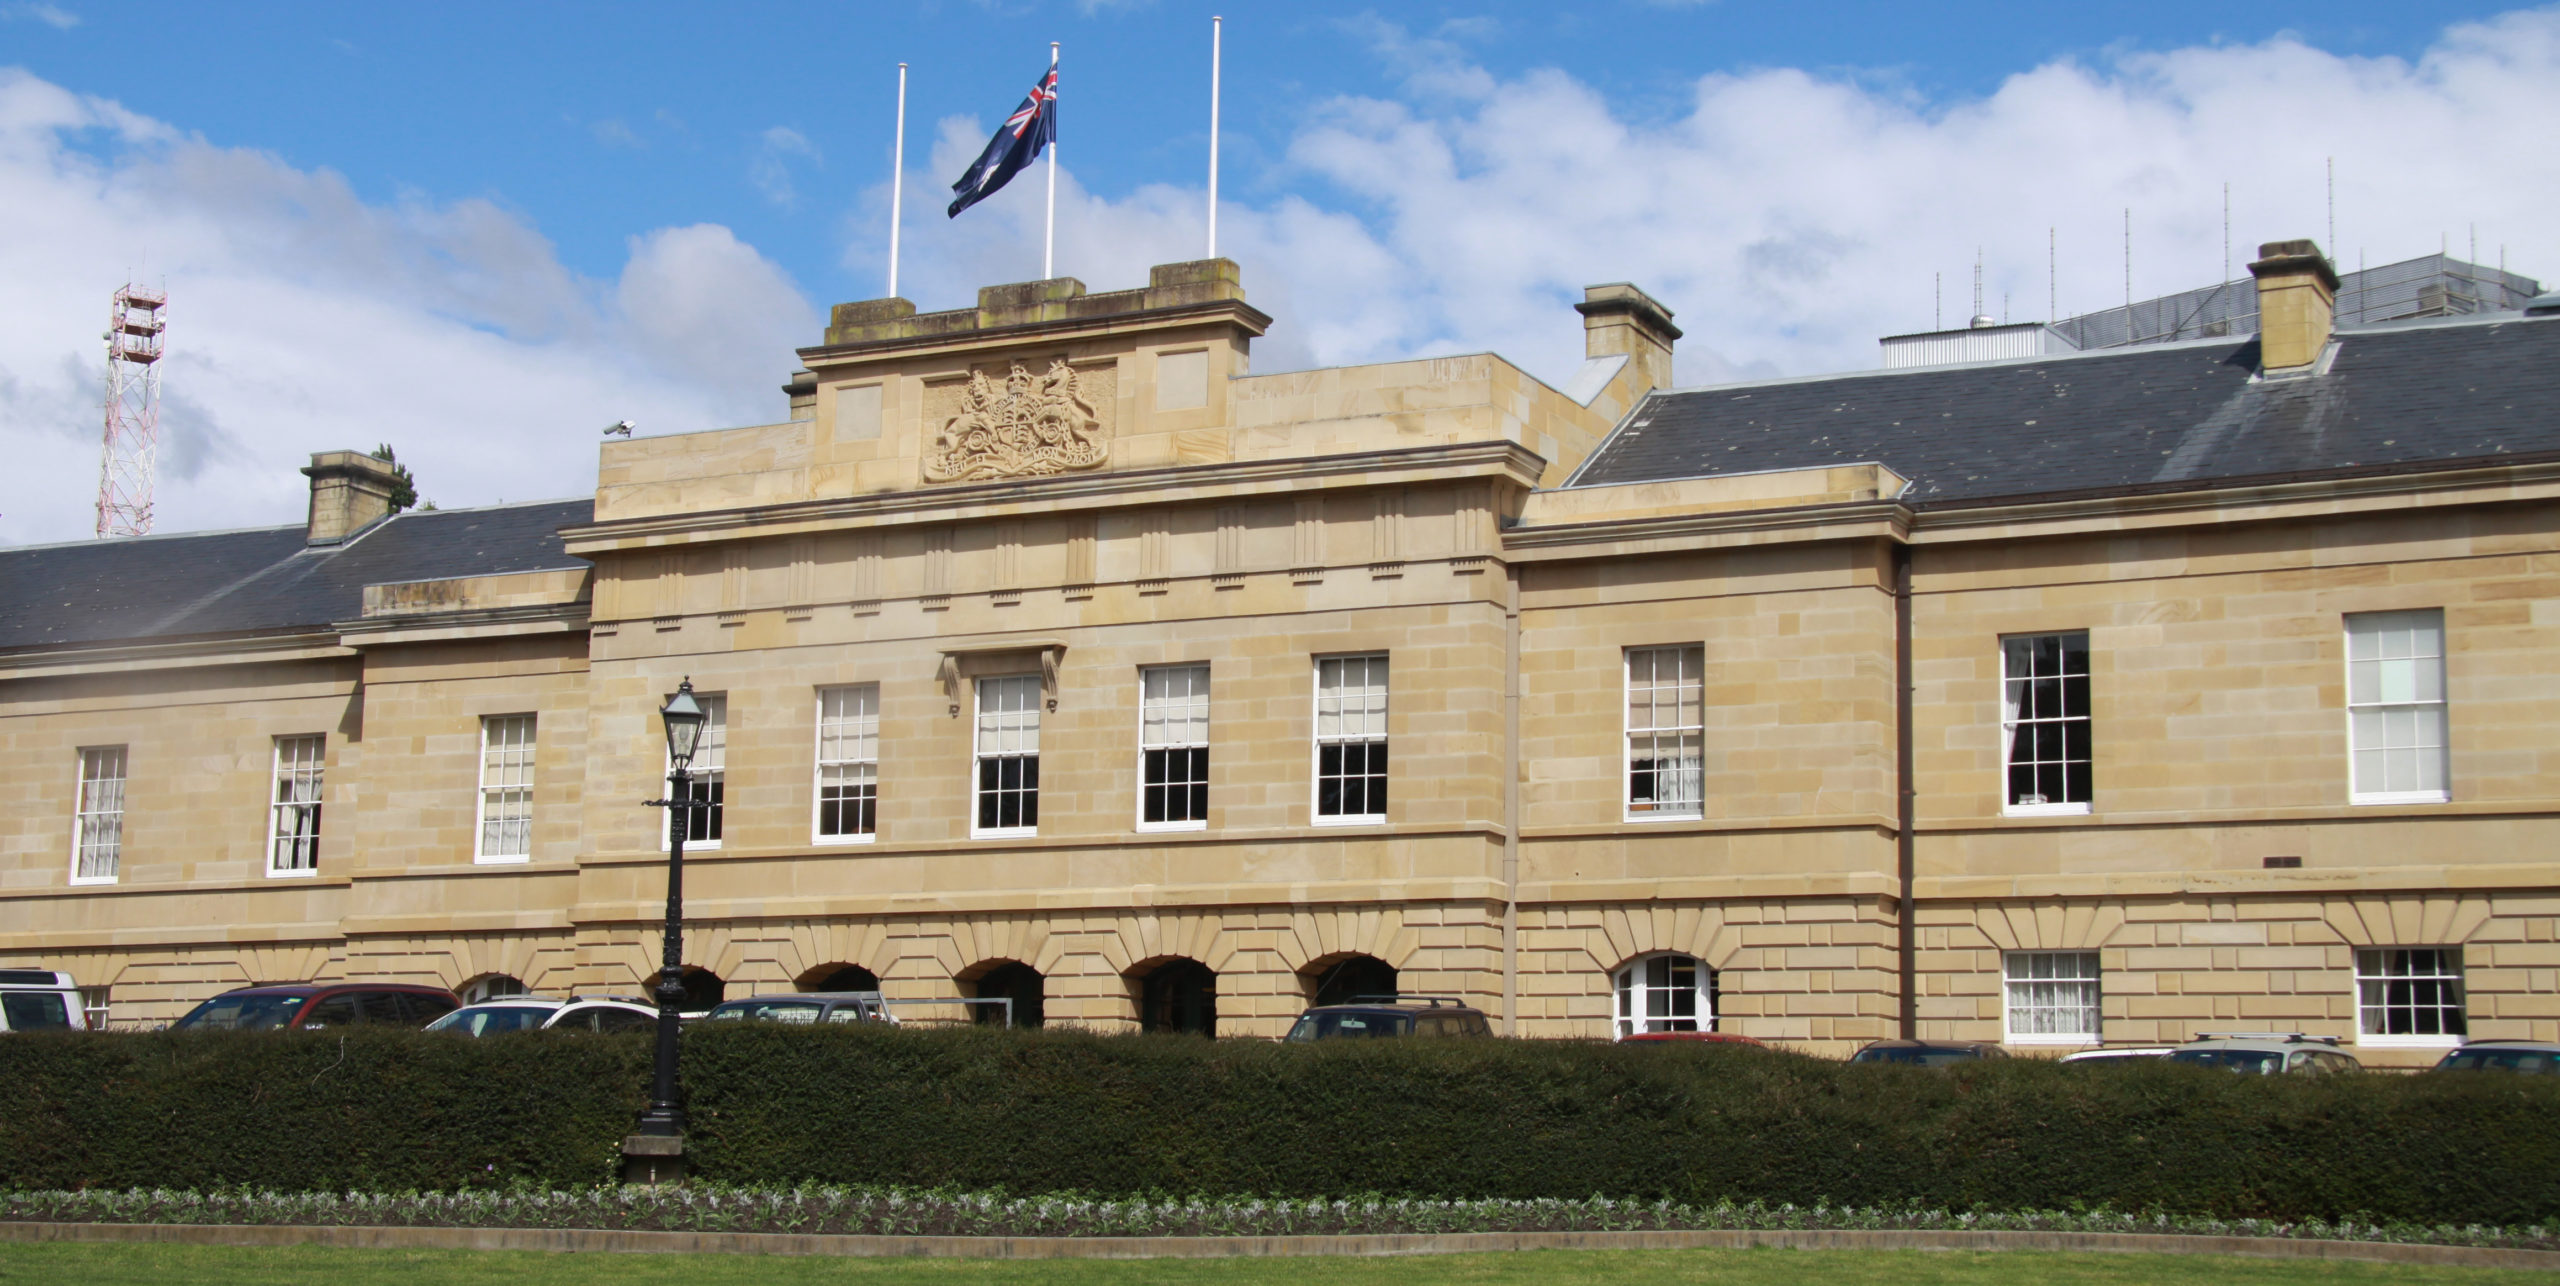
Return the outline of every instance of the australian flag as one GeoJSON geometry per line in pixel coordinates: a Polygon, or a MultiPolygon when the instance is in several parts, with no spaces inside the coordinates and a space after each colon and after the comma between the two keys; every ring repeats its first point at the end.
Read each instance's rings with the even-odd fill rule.
{"type": "Polygon", "coordinates": [[[1058,71],[1053,57],[1053,65],[991,139],[985,150],[953,188],[957,195],[947,211],[952,217],[1002,188],[1014,175],[1031,164],[1043,149],[1056,140],[1058,71]]]}

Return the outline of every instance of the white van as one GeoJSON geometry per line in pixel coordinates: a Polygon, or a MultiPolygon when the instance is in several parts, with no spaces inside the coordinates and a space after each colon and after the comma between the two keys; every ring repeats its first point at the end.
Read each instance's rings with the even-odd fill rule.
{"type": "Polygon", "coordinates": [[[20,1032],[42,1030],[83,1030],[88,1027],[79,990],[68,973],[31,969],[0,969],[0,1032],[20,1032]]]}

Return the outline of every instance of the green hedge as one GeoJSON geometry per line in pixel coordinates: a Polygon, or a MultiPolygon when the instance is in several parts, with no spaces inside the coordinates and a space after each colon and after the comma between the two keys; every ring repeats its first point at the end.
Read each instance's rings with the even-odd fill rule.
{"type": "MultiPolygon", "coordinates": [[[[727,1182],[940,1185],[1029,1192],[1656,1198],[2019,1209],[2102,1205],[2225,1218],[2365,1216],[2426,1222],[2528,1224],[2560,1217],[2560,1080],[2499,1075],[2258,1078],[2177,1066],[2066,1068],[2030,1060],[1939,1070],[1841,1064],[1754,1051],[1537,1042],[1387,1042],[1305,1046],[1074,1034],[725,1026],[688,1031],[685,1062],[698,1172],[727,1182]]],[[[0,1080],[17,1098],[0,1117],[0,1183],[21,1187],[246,1183],[286,1188],[435,1188],[597,1182],[645,1095],[647,1038],[514,1036],[472,1041],[398,1032],[364,1032],[337,1034],[0,1038],[0,1080]]]]}

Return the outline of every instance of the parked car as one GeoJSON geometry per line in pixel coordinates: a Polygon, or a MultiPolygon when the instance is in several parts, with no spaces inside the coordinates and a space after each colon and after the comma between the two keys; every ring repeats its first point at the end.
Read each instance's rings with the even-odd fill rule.
{"type": "Polygon", "coordinates": [[[202,1003],[172,1024],[172,1030],[276,1030],[376,1024],[415,1028],[461,1007],[459,999],[449,990],[417,984],[373,982],[264,984],[230,990],[202,1003]]]}
{"type": "Polygon", "coordinates": [[[1973,1041],[1934,1041],[1887,1039],[1872,1042],[1859,1050],[1849,1061],[1853,1063],[1889,1063],[1933,1067],[1941,1067],[1960,1062],[2005,1059],[2010,1056],[1998,1043],[1973,1041]]]}
{"type": "Polygon", "coordinates": [[[1618,1037],[1616,1042],[1624,1044],[1696,1044],[1766,1048],[1763,1042],[1743,1035],[1710,1031],[1669,1031],[1636,1033],[1618,1037]]]}
{"type": "Polygon", "coordinates": [[[628,999],[615,997],[560,998],[518,995],[462,1006],[428,1024],[425,1030],[454,1032],[477,1037],[518,1031],[563,1030],[618,1032],[650,1027],[656,1020],[656,1010],[628,999]]]}
{"type": "Polygon", "coordinates": [[[2085,1065],[2124,1065],[2149,1062],[2165,1058],[2173,1053],[2173,1048],[2166,1046],[2148,1047],[2120,1047],[2085,1050],[2066,1055],[2058,1061],[2064,1064],[2085,1065]]]}
{"type": "Polygon", "coordinates": [[[2434,1071],[2504,1071],[2534,1074],[2560,1075],[2560,1043],[2524,1040],[2483,1040],[2469,1043],[2447,1052],[2434,1067],[2434,1071]]]}
{"type": "Polygon", "coordinates": [[[44,1030],[86,1030],[87,1024],[82,1000],[70,974],[56,971],[31,969],[0,969],[0,1032],[22,1032],[44,1030]]]}
{"type": "Polygon", "coordinates": [[[765,1021],[804,1025],[841,1022],[895,1022],[878,991],[784,993],[724,1001],[707,1012],[706,1021],[765,1021]]]}
{"type": "Polygon", "coordinates": [[[1311,1007],[1303,1012],[1284,1039],[1291,1042],[1343,1039],[1417,1036],[1426,1037],[1491,1037],[1492,1029],[1486,1014],[1453,997],[1383,996],[1360,998],[1348,1004],[1311,1007]]]}
{"type": "Polygon", "coordinates": [[[2198,1039],[2182,1044],[2168,1056],[2175,1063],[2221,1068],[2239,1074],[2319,1074],[2361,1072],[2360,1061],[2338,1049],[2335,1037],[2312,1037],[2297,1033],[2200,1033],[2198,1039]]]}

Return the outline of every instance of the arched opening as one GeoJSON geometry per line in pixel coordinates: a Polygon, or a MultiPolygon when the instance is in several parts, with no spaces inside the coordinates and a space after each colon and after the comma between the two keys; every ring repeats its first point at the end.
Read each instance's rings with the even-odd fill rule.
{"type": "Polygon", "coordinates": [[[1176,958],[1159,963],[1138,980],[1140,1020],[1143,1032],[1183,1033],[1214,1037],[1216,1033],[1216,974],[1204,964],[1185,958],[1176,958]]]}
{"type": "Polygon", "coordinates": [[[1628,963],[1615,973],[1614,1035],[1619,1037],[1650,1032],[1696,1032],[1717,1030],[1719,990],[1716,971],[1702,961],[1684,954],[1666,953],[1641,957],[1628,963]]]}
{"type": "Polygon", "coordinates": [[[1398,970],[1374,956],[1356,953],[1326,958],[1308,966],[1301,974],[1312,1004],[1318,1006],[1347,1004],[1363,998],[1395,996],[1399,990],[1398,970]]]}
{"type": "MultiPolygon", "coordinates": [[[[1044,1022],[1045,978],[1036,969],[1019,961],[1004,961],[984,968],[974,978],[963,982],[970,995],[980,998],[1005,997],[1012,1001],[1011,1017],[1013,1025],[1020,1028],[1040,1028],[1044,1022]]],[[[973,1005],[971,1011],[972,1020],[981,1025],[1001,1025],[1005,1020],[1005,1012],[1001,1006],[973,1005]]]]}
{"type": "Polygon", "coordinates": [[[529,994],[529,988],[519,979],[505,974],[484,974],[457,988],[457,994],[465,1004],[478,1004],[486,1001],[529,994]]]}
{"type": "Polygon", "coordinates": [[[725,996],[725,981],[707,969],[688,965],[681,975],[685,996],[681,1012],[691,1013],[707,1010],[721,1003],[725,996]]]}
{"type": "Polygon", "coordinates": [[[858,965],[828,964],[819,966],[802,974],[795,984],[803,991],[820,992],[859,991],[880,991],[880,980],[873,971],[858,965]]]}

